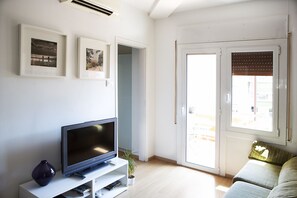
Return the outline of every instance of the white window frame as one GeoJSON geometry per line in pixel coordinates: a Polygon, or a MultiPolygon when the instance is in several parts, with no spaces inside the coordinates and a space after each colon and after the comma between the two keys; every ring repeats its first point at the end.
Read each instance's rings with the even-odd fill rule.
{"type": "Polygon", "coordinates": [[[226,78],[226,92],[225,96],[226,116],[225,120],[226,122],[226,131],[254,135],[259,139],[263,139],[273,143],[284,144],[286,143],[287,119],[287,39],[278,39],[276,40],[257,41],[243,42],[235,42],[239,46],[229,47],[226,48],[226,71],[227,69],[226,78]],[[232,77],[231,54],[234,52],[260,52],[263,51],[273,51],[273,119],[272,132],[237,127],[232,125],[232,77]]]}
{"type": "Polygon", "coordinates": [[[185,99],[185,77],[186,74],[185,69],[185,54],[190,53],[196,49],[200,50],[203,49],[216,49],[221,51],[220,62],[220,71],[218,83],[220,88],[220,92],[217,97],[219,97],[219,110],[218,114],[220,119],[218,122],[219,138],[218,143],[219,141],[219,171],[218,169],[220,175],[225,175],[226,156],[226,149],[227,141],[229,141],[229,137],[232,139],[241,139],[247,141],[260,140],[277,144],[286,145],[287,141],[287,115],[287,82],[288,76],[287,43],[287,39],[271,39],[269,40],[235,41],[231,42],[204,43],[196,44],[179,44],[178,47],[177,82],[177,161],[178,164],[183,164],[185,143],[185,134],[184,130],[186,126],[185,123],[186,112],[185,99]],[[276,84],[278,92],[278,116],[277,124],[279,131],[271,136],[267,136],[267,132],[261,133],[261,131],[246,131],[237,130],[237,128],[230,128],[230,116],[231,106],[228,100],[228,94],[230,97],[231,85],[231,65],[227,58],[228,50],[243,48],[255,49],[257,47],[267,47],[271,49],[277,47],[279,50],[278,61],[278,83],[276,84]]]}

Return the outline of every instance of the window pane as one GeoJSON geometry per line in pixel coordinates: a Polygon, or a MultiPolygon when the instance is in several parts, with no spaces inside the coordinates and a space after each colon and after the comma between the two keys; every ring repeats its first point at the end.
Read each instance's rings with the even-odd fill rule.
{"type": "Polygon", "coordinates": [[[254,52],[251,53],[247,52],[241,54],[237,53],[232,53],[232,120],[231,126],[236,127],[272,132],[273,108],[273,85],[272,56],[273,52],[267,52],[266,54],[254,52]],[[235,54],[240,54],[235,62],[233,59],[235,54]]]}

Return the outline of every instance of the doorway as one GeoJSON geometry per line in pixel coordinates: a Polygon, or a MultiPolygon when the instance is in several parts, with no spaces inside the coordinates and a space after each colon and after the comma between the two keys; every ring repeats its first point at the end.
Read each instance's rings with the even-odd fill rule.
{"type": "Polygon", "coordinates": [[[118,143],[119,151],[123,151],[128,150],[132,151],[133,153],[137,153],[138,149],[136,145],[132,146],[133,142],[136,138],[132,136],[132,48],[127,46],[118,45],[118,143]]]}
{"type": "Polygon", "coordinates": [[[182,68],[183,72],[182,83],[182,87],[184,91],[180,93],[185,111],[182,117],[182,128],[181,128],[183,136],[181,146],[182,144],[181,155],[183,156],[181,161],[182,165],[209,172],[219,174],[219,148],[219,110],[220,88],[219,84],[220,80],[220,54],[219,50],[211,49],[184,49],[182,53],[182,68]]]}
{"type": "Polygon", "coordinates": [[[132,151],[133,154],[139,157],[139,160],[147,161],[146,138],[146,105],[145,100],[146,94],[145,79],[145,64],[146,62],[145,57],[146,49],[133,45],[122,40],[117,43],[117,87],[116,91],[117,97],[116,114],[118,118],[118,143],[119,151],[128,150],[132,151]]]}

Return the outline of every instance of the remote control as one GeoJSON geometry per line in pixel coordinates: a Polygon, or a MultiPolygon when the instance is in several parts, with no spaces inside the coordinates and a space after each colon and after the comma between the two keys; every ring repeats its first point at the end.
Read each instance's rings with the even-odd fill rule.
{"type": "Polygon", "coordinates": [[[87,185],[82,185],[80,186],[79,186],[73,189],[74,190],[77,192],[80,192],[78,193],[83,194],[91,190],[90,189],[87,185]]]}
{"type": "Polygon", "coordinates": [[[105,187],[107,190],[111,190],[116,187],[121,185],[121,182],[118,180],[105,187]]]}

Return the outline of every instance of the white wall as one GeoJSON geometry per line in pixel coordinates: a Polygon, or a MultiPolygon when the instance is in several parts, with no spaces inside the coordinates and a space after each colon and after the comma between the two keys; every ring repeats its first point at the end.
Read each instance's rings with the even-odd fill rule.
{"type": "MultiPolygon", "coordinates": [[[[177,129],[174,123],[174,42],[178,37],[178,30],[182,27],[193,25],[200,26],[198,24],[219,26],[226,21],[231,22],[237,21],[241,19],[252,19],[257,20],[258,17],[268,17],[282,15],[289,15],[289,29],[292,33],[291,66],[291,81],[292,87],[291,98],[291,126],[293,133],[293,138],[292,142],[288,142],[287,146],[283,148],[296,153],[297,147],[297,135],[296,122],[293,121],[297,119],[297,88],[296,84],[297,78],[297,57],[293,55],[297,53],[297,39],[296,35],[297,21],[297,2],[293,0],[276,0],[264,1],[255,1],[231,5],[176,14],[166,19],[156,21],[155,31],[156,67],[156,118],[155,149],[155,155],[175,160],[177,155],[177,129]]],[[[253,137],[223,136],[221,144],[221,157],[225,160],[226,174],[234,175],[242,166],[247,161],[247,157],[253,137]]],[[[211,42],[218,41],[222,34],[228,37],[229,32],[228,28],[221,28],[222,31],[218,31],[210,35],[201,35],[208,38],[207,42],[211,42]]],[[[197,32],[197,39],[199,36],[199,32],[197,32]]]]}
{"type": "MultiPolygon", "coordinates": [[[[0,197],[17,197],[18,185],[31,179],[31,170],[43,159],[47,159],[56,169],[60,169],[60,127],[64,125],[115,116],[115,37],[118,36],[143,43],[148,44],[148,50],[153,52],[154,30],[154,23],[144,12],[138,11],[124,4],[120,4],[120,15],[116,17],[104,17],[85,12],[60,4],[58,0],[0,0],[0,7],[0,116],[0,197]],[[59,31],[68,35],[67,79],[19,77],[18,73],[19,69],[18,36],[18,26],[22,23],[42,27],[59,31]],[[77,78],[77,39],[80,35],[105,41],[111,44],[111,76],[110,85],[106,87],[104,81],[88,80],[81,80],[77,78]]],[[[153,54],[148,55],[148,64],[147,75],[153,78],[153,54]]],[[[148,92],[154,93],[154,78],[147,84],[148,92]]],[[[150,106],[154,105],[154,94],[146,102],[150,106]]],[[[149,116],[150,124],[154,127],[154,118],[151,110],[149,116]]],[[[149,142],[149,152],[153,152],[152,142],[149,142]]],[[[150,139],[154,131],[148,131],[150,139]]]]}

